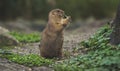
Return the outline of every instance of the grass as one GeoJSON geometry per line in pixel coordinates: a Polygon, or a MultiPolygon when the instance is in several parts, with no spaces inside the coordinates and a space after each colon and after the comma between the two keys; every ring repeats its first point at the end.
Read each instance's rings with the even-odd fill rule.
{"type": "Polygon", "coordinates": [[[55,70],[56,71],[116,71],[120,70],[120,45],[116,46],[113,46],[109,44],[109,38],[110,40],[109,36],[112,31],[110,27],[107,25],[103,27],[98,30],[95,35],[91,36],[92,37],[87,40],[82,42],[81,43],[81,44],[83,47],[88,49],[89,51],[88,50],[86,54],[75,56],[77,57],[72,57],[68,59],[62,61],[62,62],[54,64],[53,67],[55,70]]]}
{"type": "Polygon", "coordinates": [[[47,66],[52,63],[52,61],[41,57],[38,55],[33,54],[27,55],[21,55],[16,54],[8,56],[8,59],[19,64],[25,65],[30,67],[33,66],[47,66]]]}
{"type": "MultiPolygon", "coordinates": [[[[6,46],[6,47],[1,48],[0,51],[0,57],[5,58],[6,58],[11,61],[19,64],[31,67],[34,66],[50,66],[48,65],[52,64],[53,61],[50,59],[46,59],[40,56],[35,54],[23,55],[18,54],[14,53],[13,53],[7,48],[10,48],[6,46]]],[[[16,38],[19,42],[24,43],[28,43],[39,42],[41,38],[39,33],[32,33],[28,34],[19,32],[10,32],[9,34],[16,38]]]]}
{"type": "Polygon", "coordinates": [[[0,57],[3,57],[9,59],[11,61],[24,65],[32,67],[33,66],[40,66],[44,65],[46,66],[51,65],[55,71],[116,71],[120,70],[120,45],[116,46],[113,46],[109,44],[110,37],[109,39],[109,37],[111,32],[112,32],[111,28],[107,25],[99,29],[96,33],[97,34],[95,34],[88,39],[88,40],[81,42],[81,46],[82,46],[86,49],[88,49],[87,53],[83,54],[84,55],[73,56],[68,59],[63,60],[59,62],[53,62],[52,60],[43,58],[38,55],[33,54],[27,55],[14,54],[9,52],[3,52],[3,50],[0,54],[0,57]]]}
{"type": "Polygon", "coordinates": [[[5,58],[6,58],[11,61],[19,64],[31,67],[36,66],[50,66],[48,65],[52,64],[52,60],[43,58],[43,57],[38,56],[40,55],[32,54],[26,55],[14,54],[8,51],[6,51],[2,52],[4,51],[0,52],[0,57],[5,58]]]}
{"type": "Polygon", "coordinates": [[[19,42],[26,43],[39,42],[41,38],[39,33],[32,33],[28,34],[19,32],[17,32],[13,31],[15,32],[10,32],[10,36],[11,35],[16,38],[19,42]]]}

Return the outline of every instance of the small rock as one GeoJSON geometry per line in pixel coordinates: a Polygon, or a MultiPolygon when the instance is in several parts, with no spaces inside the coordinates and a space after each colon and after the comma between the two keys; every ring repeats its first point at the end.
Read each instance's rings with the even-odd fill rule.
{"type": "Polygon", "coordinates": [[[9,32],[9,30],[4,28],[0,26],[0,34],[7,33],[9,32]]]}
{"type": "Polygon", "coordinates": [[[30,68],[25,66],[21,65],[11,62],[6,59],[0,58],[0,71],[30,71],[30,68]]]}
{"type": "Polygon", "coordinates": [[[41,67],[36,67],[32,68],[32,71],[55,71],[50,68],[43,66],[41,67]]]}
{"type": "Polygon", "coordinates": [[[0,44],[1,46],[5,46],[8,45],[6,46],[14,45],[18,45],[19,44],[18,40],[17,40],[12,36],[10,35],[8,30],[0,26],[0,44]]]}

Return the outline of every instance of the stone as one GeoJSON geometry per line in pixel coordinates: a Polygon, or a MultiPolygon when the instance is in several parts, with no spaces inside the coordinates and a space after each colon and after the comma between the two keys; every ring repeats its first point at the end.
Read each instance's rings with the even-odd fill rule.
{"type": "Polygon", "coordinates": [[[11,46],[14,45],[12,46],[17,45],[19,44],[19,41],[14,38],[14,37],[9,34],[9,30],[4,28],[0,26],[0,46],[11,46]]]}

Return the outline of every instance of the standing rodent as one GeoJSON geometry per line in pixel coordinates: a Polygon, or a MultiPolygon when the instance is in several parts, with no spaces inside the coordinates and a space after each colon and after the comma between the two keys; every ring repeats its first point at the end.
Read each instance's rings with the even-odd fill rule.
{"type": "Polygon", "coordinates": [[[71,19],[71,18],[70,16],[66,16],[63,10],[59,9],[55,9],[49,12],[48,20],[48,24],[47,24],[45,29],[43,30],[42,35],[40,46],[39,49],[40,47],[40,54],[42,57],[49,58],[59,57],[60,59],[62,56],[62,47],[64,38],[63,37],[63,31],[66,26],[70,23],[71,19]]]}

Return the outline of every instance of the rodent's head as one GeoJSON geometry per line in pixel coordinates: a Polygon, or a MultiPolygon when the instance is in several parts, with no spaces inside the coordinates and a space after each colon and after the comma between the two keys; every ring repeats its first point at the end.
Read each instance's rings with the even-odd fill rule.
{"type": "Polygon", "coordinates": [[[70,24],[71,18],[72,17],[65,15],[65,12],[63,10],[59,9],[55,9],[51,11],[50,10],[49,17],[49,21],[53,23],[51,24],[53,24],[57,27],[66,27],[69,22],[70,24]]]}

